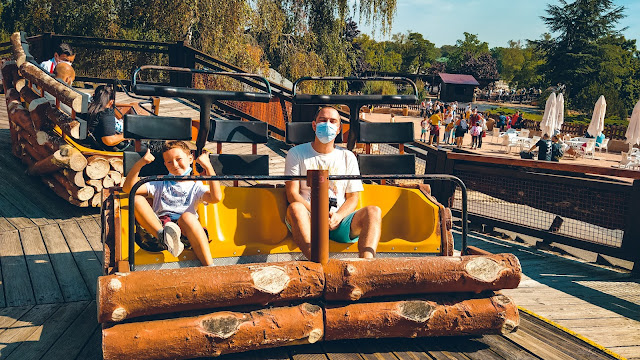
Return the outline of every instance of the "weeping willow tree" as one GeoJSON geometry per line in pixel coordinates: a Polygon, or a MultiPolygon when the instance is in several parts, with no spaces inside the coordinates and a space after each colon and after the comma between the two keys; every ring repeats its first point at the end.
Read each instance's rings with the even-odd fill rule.
{"type": "MultiPolygon", "coordinates": [[[[193,0],[187,1],[157,0],[0,0],[1,22],[0,26],[5,33],[22,30],[30,34],[53,32],[60,34],[171,42],[179,41],[251,72],[264,71],[270,66],[291,80],[303,76],[316,76],[327,75],[338,76],[351,74],[354,66],[348,55],[351,43],[345,40],[345,18],[357,15],[361,22],[372,24],[384,33],[389,32],[396,7],[396,0],[364,0],[352,2],[345,0],[318,1],[314,0],[193,0]]],[[[118,55],[102,53],[81,54],[95,67],[106,68],[115,63],[126,67],[121,72],[127,73],[126,62],[135,62],[131,55],[118,55]]]]}

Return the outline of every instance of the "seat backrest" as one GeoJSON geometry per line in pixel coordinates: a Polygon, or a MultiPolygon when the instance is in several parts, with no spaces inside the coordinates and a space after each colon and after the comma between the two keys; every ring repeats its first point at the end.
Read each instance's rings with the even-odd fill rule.
{"type": "Polygon", "coordinates": [[[621,152],[621,159],[620,163],[621,165],[625,165],[629,163],[630,161],[629,157],[627,152],[621,152]]]}
{"type": "MultiPolygon", "coordinates": [[[[167,175],[168,171],[166,167],[161,153],[153,153],[155,160],[151,163],[143,167],[140,172],[141,177],[147,176],[160,175],[167,175]]],[[[123,173],[125,176],[129,173],[133,166],[141,157],[145,155],[146,151],[147,150],[139,152],[127,151],[123,152],[123,173]]]]}
{"type": "Polygon", "coordinates": [[[496,127],[494,127],[493,130],[493,136],[497,136],[496,137],[500,135],[500,129],[496,127]]]}
{"type": "Polygon", "coordinates": [[[137,140],[147,139],[152,140],[192,140],[192,134],[191,125],[192,121],[190,118],[158,116],[125,114],[123,122],[124,137],[137,140]]]}
{"type": "Polygon", "coordinates": [[[264,122],[253,121],[227,120],[213,120],[211,123],[211,129],[209,133],[209,141],[233,143],[267,143],[268,139],[268,124],[264,122]]]}
{"type": "Polygon", "coordinates": [[[400,144],[414,141],[414,122],[390,123],[360,122],[360,130],[357,141],[360,143],[385,143],[400,144]]]}
{"type": "Polygon", "coordinates": [[[255,175],[269,175],[269,155],[247,155],[225,154],[210,154],[209,156],[213,167],[217,175],[246,175],[250,176],[255,175]]]}
{"type": "Polygon", "coordinates": [[[521,132],[521,136],[524,137],[528,137],[529,135],[529,130],[527,129],[523,129],[521,132]]]}
{"type": "Polygon", "coordinates": [[[533,136],[531,141],[533,145],[534,144],[536,143],[540,140],[540,136],[533,136]]]}
{"type": "MultiPolygon", "coordinates": [[[[315,139],[315,134],[311,124],[311,122],[287,122],[286,125],[286,143],[295,145],[310,142],[315,139]]],[[[336,138],[335,143],[342,143],[343,141],[342,132],[339,132],[336,138]]]]}
{"type": "Polygon", "coordinates": [[[595,148],[595,139],[589,139],[587,142],[586,146],[585,151],[590,152],[590,151],[592,152],[595,148]]]}
{"type": "Polygon", "coordinates": [[[503,142],[502,140],[502,145],[508,145],[510,142],[510,136],[509,138],[508,134],[506,134],[502,136],[503,142]]]}
{"type": "Polygon", "coordinates": [[[605,138],[600,145],[600,147],[606,148],[608,144],[609,140],[609,138],[605,138]]]}
{"type": "Polygon", "coordinates": [[[385,154],[379,155],[359,154],[357,157],[361,175],[403,174],[415,174],[415,154],[385,154]]]}

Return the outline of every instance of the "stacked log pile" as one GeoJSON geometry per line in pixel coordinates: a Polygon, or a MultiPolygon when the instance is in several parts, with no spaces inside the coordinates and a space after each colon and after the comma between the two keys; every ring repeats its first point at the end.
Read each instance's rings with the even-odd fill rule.
{"type": "Polygon", "coordinates": [[[26,165],[28,174],[39,176],[58,195],[72,204],[82,207],[100,207],[102,189],[121,185],[124,181],[122,155],[113,156],[95,155],[102,152],[83,153],[65,140],[65,136],[75,140],[81,138],[81,125],[79,121],[62,111],[43,96],[45,92],[55,97],[58,104],[67,104],[75,113],[81,110],[82,97],[47,74],[37,66],[25,60],[26,56],[22,47],[19,32],[10,37],[15,61],[4,61],[1,66],[3,83],[9,118],[12,144],[11,152],[26,165]],[[62,134],[53,129],[57,127],[62,134]]]}
{"type": "Polygon", "coordinates": [[[509,298],[495,291],[519,286],[521,271],[518,259],[512,254],[454,257],[353,259],[349,260],[331,260],[325,265],[304,261],[120,273],[98,278],[98,319],[103,325],[103,355],[105,359],[135,358],[140,359],[163,359],[204,357],[279,346],[314,343],[321,340],[485,334],[497,334],[515,331],[520,323],[517,307],[509,298]]]}

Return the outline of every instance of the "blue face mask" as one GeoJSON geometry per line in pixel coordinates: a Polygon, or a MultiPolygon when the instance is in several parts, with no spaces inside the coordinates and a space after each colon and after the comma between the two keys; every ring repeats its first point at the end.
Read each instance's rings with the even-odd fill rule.
{"type": "Polygon", "coordinates": [[[322,144],[326,144],[330,142],[336,138],[338,131],[338,126],[331,123],[327,121],[327,122],[316,123],[316,136],[322,144]]]}
{"type": "MultiPolygon", "coordinates": [[[[187,176],[191,174],[192,170],[192,168],[190,167],[187,169],[186,169],[184,173],[179,176],[187,176]]],[[[166,180],[164,181],[170,185],[174,185],[178,182],[176,181],[170,180],[166,180]]],[[[169,172],[168,176],[175,176],[170,173],[169,172]]]]}

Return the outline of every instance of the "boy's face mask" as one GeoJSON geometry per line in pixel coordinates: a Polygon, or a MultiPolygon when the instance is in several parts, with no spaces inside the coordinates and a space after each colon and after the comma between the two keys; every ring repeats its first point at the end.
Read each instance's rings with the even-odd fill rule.
{"type": "Polygon", "coordinates": [[[338,131],[338,126],[327,121],[327,122],[316,123],[316,130],[315,132],[317,137],[321,143],[326,144],[330,142],[336,138],[338,131]]]}

